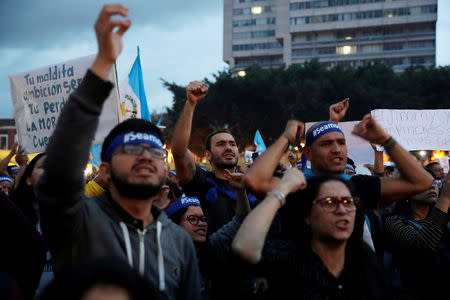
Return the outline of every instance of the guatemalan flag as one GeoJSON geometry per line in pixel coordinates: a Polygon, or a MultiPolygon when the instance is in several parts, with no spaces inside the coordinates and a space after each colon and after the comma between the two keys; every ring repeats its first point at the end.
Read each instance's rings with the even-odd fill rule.
{"type": "Polygon", "coordinates": [[[144,88],[141,64],[140,59],[139,47],[137,47],[137,56],[132,67],[127,79],[121,84],[119,89],[120,97],[120,110],[119,112],[121,121],[131,118],[139,118],[151,121],[146,97],[144,88]]]}
{"type": "Polygon", "coordinates": [[[255,152],[261,153],[265,151],[266,151],[266,147],[261,135],[258,129],[255,134],[254,141],[255,144],[257,148],[255,152]]]}
{"type": "MultiPolygon", "coordinates": [[[[142,71],[139,51],[139,47],[137,47],[137,56],[132,67],[127,79],[121,84],[119,89],[120,97],[120,101],[119,120],[122,121],[131,118],[138,118],[145,119],[150,121],[150,116],[148,106],[144,89],[142,71]]],[[[101,153],[101,144],[92,146],[90,151],[92,158],[89,163],[97,168],[101,161],[100,155],[101,153]]]]}

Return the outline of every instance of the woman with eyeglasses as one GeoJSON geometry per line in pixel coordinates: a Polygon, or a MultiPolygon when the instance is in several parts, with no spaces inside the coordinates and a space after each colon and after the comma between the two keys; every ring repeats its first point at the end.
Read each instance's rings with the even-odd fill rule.
{"type": "Polygon", "coordinates": [[[353,196],[350,183],[335,175],[318,175],[306,181],[302,172],[294,167],[287,171],[273,191],[247,216],[233,241],[232,248],[245,260],[254,265],[250,266],[256,274],[268,276],[269,292],[268,299],[388,299],[392,296],[376,260],[375,253],[362,241],[362,233],[354,225],[356,219],[364,217],[358,208],[359,199],[353,196]],[[268,235],[269,228],[277,212],[285,203],[289,194],[287,204],[280,212],[284,234],[275,236],[268,235]]]}
{"type": "Polygon", "coordinates": [[[196,197],[187,197],[183,195],[167,207],[166,213],[171,220],[185,229],[192,238],[197,254],[199,262],[199,266],[202,277],[202,294],[204,299],[215,299],[218,297],[214,293],[214,288],[215,272],[220,272],[220,265],[229,263],[231,252],[231,242],[243,220],[250,210],[249,203],[244,186],[242,173],[232,173],[226,169],[225,175],[236,192],[236,216],[229,222],[217,231],[207,237],[207,220],[204,214],[199,201],[196,197]]]}

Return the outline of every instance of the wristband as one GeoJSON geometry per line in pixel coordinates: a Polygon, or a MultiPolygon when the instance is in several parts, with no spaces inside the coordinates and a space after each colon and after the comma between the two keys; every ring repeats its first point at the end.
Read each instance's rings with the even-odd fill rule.
{"type": "Polygon", "coordinates": [[[286,204],[286,199],[283,193],[282,193],[278,191],[273,191],[272,194],[274,194],[280,201],[281,206],[284,206],[285,202],[286,204]]]}
{"type": "Polygon", "coordinates": [[[391,136],[382,144],[383,148],[387,151],[390,151],[397,143],[397,141],[391,136]]]}

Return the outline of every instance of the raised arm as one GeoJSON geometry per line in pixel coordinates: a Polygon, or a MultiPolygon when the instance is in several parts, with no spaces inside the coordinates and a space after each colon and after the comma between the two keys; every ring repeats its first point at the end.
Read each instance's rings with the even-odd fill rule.
{"type": "Polygon", "coordinates": [[[104,101],[106,100],[112,88],[112,84],[106,81],[109,73],[122,48],[122,36],[131,24],[130,20],[112,19],[114,15],[128,16],[128,9],[119,3],[104,6],[98,17],[95,28],[98,44],[98,53],[90,71],[88,71],[79,87],[71,94],[58,119],[57,125],[50,139],[46,150],[47,154],[45,161],[43,174],[40,183],[41,204],[53,205],[57,203],[59,207],[72,205],[81,198],[77,193],[83,194],[84,184],[83,174],[89,155],[89,150],[95,135],[104,101]],[[61,203],[62,199],[66,202],[61,203]]]}
{"type": "Polygon", "coordinates": [[[27,155],[23,153],[23,150],[21,146],[19,145],[17,149],[17,153],[16,154],[15,159],[20,168],[15,178],[14,183],[14,187],[17,187],[18,183],[19,183],[22,176],[27,166],[28,161],[28,157],[27,155]]]}
{"type": "Polygon", "coordinates": [[[375,175],[382,177],[384,176],[384,172],[383,159],[384,152],[382,151],[378,151],[376,147],[376,144],[372,143],[370,143],[372,148],[374,151],[374,171],[375,175]]]}
{"type": "Polygon", "coordinates": [[[232,243],[232,249],[245,260],[251,263],[256,264],[261,260],[262,252],[266,236],[278,209],[282,206],[283,200],[287,195],[298,190],[306,188],[306,182],[302,172],[296,168],[292,168],[287,171],[271,193],[267,195],[263,201],[251,211],[249,215],[245,218],[232,243]]]}
{"type": "Polygon", "coordinates": [[[272,189],[279,181],[279,178],[272,176],[275,169],[282,156],[289,145],[293,145],[303,134],[304,126],[302,122],[294,120],[289,120],[287,124],[284,132],[269,148],[256,159],[252,166],[245,175],[245,183],[248,188],[256,193],[266,193],[272,189]]]}
{"type": "Polygon", "coordinates": [[[98,46],[98,53],[94,62],[91,68],[92,72],[102,79],[106,81],[109,73],[113,65],[123,48],[122,37],[131,25],[131,20],[127,19],[126,20],[120,19],[111,19],[112,16],[116,15],[120,15],[124,17],[128,16],[128,8],[120,4],[112,4],[110,5],[105,5],[99,15],[94,27],[96,34],[98,46]]]}
{"type": "Polygon", "coordinates": [[[349,98],[345,98],[345,99],[337,103],[330,105],[329,110],[329,117],[330,115],[329,121],[336,123],[339,123],[345,115],[349,107],[349,98]]]}
{"type": "Polygon", "coordinates": [[[386,151],[396,165],[401,176],[400,178],[381,178],[381,200],[387,203],[406,198],[413,195],[423,192],[431,186],[433,180],[430,174],[423,169],[412,155],[402,147],[377,124],[370,114],[364,117],[362,121],[355,126],[353,133],[365,139],[371,143],[379,144],[383,145],[386,151]]]}
{"type": "Polygon", "coordinates": [[[203,82],[194,81],[189,83],[188,87],[186,88],[187,100],[180,116],[176,124],[173,134],[172,141],[172,152],[174,159],[177,175],[180,180],[180,184],[184,184],[189,182],[194,178],[196,167],[194,157],[188,147],[192,126],[192,121],[195,108],[197,103],[206,96],[208,89],[203,82]]]}

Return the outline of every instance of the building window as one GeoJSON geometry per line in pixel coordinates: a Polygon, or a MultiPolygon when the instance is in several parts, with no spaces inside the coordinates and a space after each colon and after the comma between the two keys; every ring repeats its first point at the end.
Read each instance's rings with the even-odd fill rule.
{"type": "Polygon", "coordinates": [[[426,40],[422,41],[412,41],[408,42],[408,48],[434,48],[434,40],[426,40]]]}
{"type": "Polygon", "coordinates": [[[234,3],[247,3],[252,2],[267,1],[265,0],[233,0],[234,3]]]}
{"type": "Polygon", "coordinates": [[[245,15],[258,14],[271,12],[271,6],[265,6],[263,7],[257,6],[254,7],[240,8],[233,9],[232,14],[235,15],[245,15]]]}
{"type": "Polygon", "coordinates": [[[278,56],[265,56],[263,57],[252,57],[240,58],[236,58],[235,65],[235,67],[242,68],[244,68],[254,64],[265,66],[275,66],[279,65],[283,63],[282,57],[278,56]]]}
{"type": "Polygon", "coordinates": [[[420,8],[418,10],[421,14],[436,13],[437,9],[437,5],[427,5],[427,6],[400,8],[382,10],[364,11],[349,13],[331,14],[325,15],[321,15],[298,17],[294,17],[290,18],[290,24],[294,25],[316,23],[321,23],[341,21],[348,21],[366,19],[379,18],[383,17],[390,18],[394,17],[410,15],[416,12],[416,8],[420,8]]]}
{"type": "Polygon", "coordinates": [[[272,49],[281,48],[282,46],[280,43],[276,42],[269,42],[267,43],[245,44],[235,45],[232,46],[232,50],[235,51],[244,51],[255,50],[272,49]]]}
{"type": "Polygon", "coordinates": [[[403,43],[401,42],[395,42],[391,43],[384,43],[383,46],[383,50],[386,51],[391,51],[402,50],[403,48],[403,43]]]}
{"type": "Polygon", "coordinates": [[[0,134],[0,149],[8,149],[8,135],[6,134],[0,134]]]}
{"type": "Polygon", "coordinates": [[[434,58],[433,56],[417,56],[415,57],[410,57],[410,64],[433,64],[435,63],[434,58]]]}
{"type": "Polygon", "coordinates": [[[292,50],[292,55],[295,56],[311,56],[313,52],[313,49],[311,48],[307,48],[305,49],[296,49],[292,50]]]}
{"type": "Polygon", "coordinates": [[[340,46],[336,47],[336,53],[340,55],[345,55],[352,54],[357,52],[357,48],[356,45],[343,45],[345,46],[340,46]]]}
{"type": "Polygon", "coordinates": [[[272,18],[261,18],[255,19],[237,20],[232,22],[232,26],[235,27],[242,27],[260,25],[264,25],[275,24],[275,19],[274,17],[272,18]]]}
{"type": "Polygon", "coordinates": [[[362,4],[381,2],[396,1],[398,0],[312,0],[314,1],[298,2],[290,3],[290,10],[298,10],[316,8],[333,7],[338,6],[342,6],[362,4]]]}
{"type": "Polygon", "coordinates": [[[258,38],[271,37],[275,36],[275,30],[266,30],[264,31],[260,31],[236,32],[232,34],[232,38],[235,39],[241,39],[258,38]]]}
{"type": "Polygon", "coordinates": [[[384,64],[391,66],[399,65],[403,65],[403,58],[387,58],[383,60],[384,64]]]}
{"type": "Polygon", "coordinates": [[[319,48],[317,49],[317,53],[320,55],[324,55],[335,54],[336,52],[336,48],[334,47],[328,47],[324,48],[319,48]]]}
{"type": "Polygon", "coordinates": [[[360,47],[360,51],[364,53],[372,53],[381,52],[382,50],[382,44],[373,44],[371,45],[361,45],[360,47]]]}

